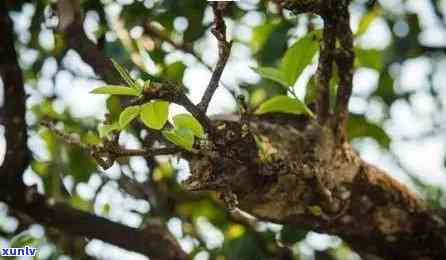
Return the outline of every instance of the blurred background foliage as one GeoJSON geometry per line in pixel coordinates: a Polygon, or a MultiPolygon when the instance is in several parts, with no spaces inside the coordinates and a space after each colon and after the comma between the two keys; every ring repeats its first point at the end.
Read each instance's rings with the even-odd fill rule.
{"type": "MultiPolygon", "coordinates": [[[[97,125],[105,119],[105,112],[116,118],[122,108],[116,97],[93,97],[88,92],[95,86],[103,84],[98,74],[67,43],[67,35],[58,29],[57,0],[6,0],[10,6],[16,35],[16,44],[28,94],[29,146],[33,153],[33,160],[25,175],[27,185],[37,185],[39,191],[59,201],[64,201],[75,207],[133,227],[144,227],[145,223],[162,222],[178,240],[185,251],[194,259],[360,259],[338,238],[295,227],[283,226],[246,218],[228,212],[214,194],[192,194],[183,192],[179,183],[189,175],[187,161],[169,157],[122,159],[107,171],[101,170],[84,150],[69,145],[39,124],[44,119],[55,120],[64,132],[77,133],[84,143],[98,143],[97,125]]],[[[355,146],[366,159],[386,169],[416,190],[436,207],[444,207],[446,202],[444,195],[446,184],[445,171],[446,83],[446,0],[391,0],[373,1],[353,0],[350,8],[355,36],[356,67],[353,96],[350,107],[349,135],[355,146]]],[[[197,102],[204,89],[217,56],[216,42],[210,35],[212,12],[205,0],[79,0],[83,31],[100,50],[127,68],[135,78],[167,78],[185,85],[191,98],[197,102]]],[[[212,104],[212,113],[232,112],[236,109],[233,94],[244,93],[253,109],[271,96],[286,94],[287,90],[274,81],[260,78],[252,69],[266,66],[277,67],[289,46],[308,33],[322,27],[321,18],[309,14],[295,15],[279,8],[272,0],[241,0],[231,5],[226,14],[229,33],[234,42],[233,52],[222,81],[222,86],[212,104]]],[[[0,204],[0,246],[30,244],[39,247],[39,259],[146,259],[140,255],[123,250],[99,241],[67,236],[59,231],[35,225],[29,226],[10,215],[5,204],[0,204]]],[[[144,144],[150,145],[150,130],[131,128],[122,133],[120,142],[127,147],[139,147],[144,144]]],[[[315,70],[316,58],[306,68],[292,89],[303,99],[315,70]]]]}

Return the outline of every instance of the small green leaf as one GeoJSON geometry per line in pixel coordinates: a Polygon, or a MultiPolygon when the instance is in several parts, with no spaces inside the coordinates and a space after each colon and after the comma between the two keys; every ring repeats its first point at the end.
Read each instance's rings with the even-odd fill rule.
{"type": "Polygon", "coordinates": [[[154,129],[159,130],[164,126],[166,122],[168,117],[168,113],[169,103],[165,101],[155,101],[144,104],[141,109],[140,117],[144,124],[148,127],[154,129]]]}
{"type": "Polygon", "coordinates": [[[317,216],[321,216],[323,212],[320,206],[314,205],[316,206],[308,206],[307,208],[312,215],[317,216]]]}
{"type": "Polygon", "coordinates": [[[174,128],[176,129],[162,131],[163,136],[168,140],[173,143],[187,150],[191,151],[194,143],[194,135],[192,130],[187,128],[174,128]]]}
{"type": "Polygon", "coordinates": [[[132,88],[137,90],[141,90],[141,86],[134,80],[131,78],[127,70],[122,66],[118,63],[112,59],[111,60],[113,64],[113,65],[120,75],[123,80],[132,88]]]}
{"type": "Polygon", "coordinates": [[[293,226],[288,225],[284,225],[282,230],[280,232],[280,240],[281,242],[286,244],[287,245],[292,245],[306,238],[306,234],[308,233],[308,230],[305,230],[297,228],[293,226]]]}
{"type": "Polygon", "coordinates": [[[89,130],[88,132],[81,136],[81,140],[83,144],[84,143],[90,145],[97,145],[101,143],[101,140],[93,131],[89,130]]]}
{"type": "Polygon", "coordinates": [[[282,113],[295,114],[307,114],[314,118],[314,114],[312,112],[304,103],[297,99],[286,96],[279,95],[281,96],[276,96],[266,101],[259,106],[255,113],[260,115],[261,114],[276,112],[282,113]]]}
{"type": "Polygon", "coordinates": [[[120,129],[122,129],[126,127],[130,122],[138,116],[139,116],[141,108],[140,106],[129,106],[131,107],[127,107],[120,115],[119,119],[119,123],[120,129]]]}
{"type": "Polygon", "coordinates": [[[366,67],[374,69],[379,71],[382,69],[384,62],[384,56],[385,56],[381,50],[373,49],[367,49],[355,48],[355,58],[356,56],[355,62],[357,67],[361,66],[362,67],[366,67]]]}
{"type": "Polygon", "coordinates": [[[285,80],[288,84],[288,86],[292,86],[303,71],[311,62],[314,56],[318,50],[319,43],[317,39],[317,35],[319,35],[321,31],[316,31],[306,35],[306,36],[300,39],[291,46],[286,52],[284,56],[281,61],[279,69],[281,72],[281,74],[285,76],[285,80]]]}
{"type": "Polygon", "coordinates": [[[267,23],[262,24],[253,28],[253,32],[251,40],[250,45],[253,51],[256,52],[262,48],[262,47],[267,41],[269,37],[278,23],[267,22],[267,23]]]}
{"type": "Polygon", "coordinates": [[[389,149],[391,139],[383,128],[376,124],[367,120],[363,115],[355,114],[350,114],[347,125],[347,132],[349,140],[356,138],[365,137],[369,137],[374,139],[384,148],[389,149]]]}
{"type": "Polygon", "coordinates": [[[287,80],[286,76],[279,70],[275,68],[269,67],[262,67],[255,69],[255,70],[258,74],[264,78],[266,78],[274,81],[280,84],[286,88],[287,88],[291,85],[290,84],[287,80]]]}
{"type": "Polygon", "coordinates": [[[178,114],[180,115],[176,115],[173,119],[174,123],[177,128],[186,128],[192,130],[193,134],[201,139],[204,135],[204,131],[202,126],[197,119],[195,119],[192,115],[188,114],[178,114]]]}
{"type": "Polygon", "coordinates": [[[372,22],[381,14],[381,12],[379,8],[374,8],[374,9],[362,17],[359,23],[358,28],[355,34],[355,36],[359,36],[365,33],[369,27],[372,22]]]}
{"type": "Polygon", "coordinates": [[[315,81],[315,77],[313,75],[308,82],[306,88],[306,92],[304,100],[306,105],[314,103],[316,100],[316,93],[317,93],[315,81]]]}
{"type": "Polygon", "coordinates": [[[112,85],[109,85],[105,86],[96,88],[89,93],[100,94],[120,95],[139,96],[141,92],[142,91],[136,90],[136,89],[124,86],[112,85]]]}
{"type": "Polygon", "coordinates": [[[40,240],[29,233],[29,231],[25,231],[21,233],[20,233],[12,238],[10,242],[12,248],[21,248],[27,246],[35,247],[36,246],[39,244],[40,244],[40,240]]]}
{"type": "Polygon", "coordinates": [[[98,130],[100,138],[103,138],[107,136],[113,131],[118,130],[120,129],[119,124],[120,123],[116,122],[112,124],[104,124],[98,127],[98,130]]]}

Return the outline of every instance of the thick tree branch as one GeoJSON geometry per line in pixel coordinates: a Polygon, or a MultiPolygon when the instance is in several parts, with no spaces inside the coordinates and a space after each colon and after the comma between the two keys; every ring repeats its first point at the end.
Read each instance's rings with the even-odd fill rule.
{"type": "Polygon", "coordinates": [[[327,17],[323,17],[324,21],[323,37],[320,46],[319,56],[319,60],[316,75],[316,112],[318,119],[321,124],[324,124],[328,118],[330,114],[330,81],[332,76],[334,56],[334,52],[336,43],[336,22],[329,16],[325,16],[327,17]]]}
{"type": "Polygon", "coordinates": [[[235,194],[239,208],[261,219],[279,223],[293,225],[339,236],[348,242],[354,250],[374,254],[391,259],[441,259],[446,253],[446,248],[444,244],[446,227],[446,212],[428,209],[421,200],[404,186],[381,170],[361,160],[357,154],[349,144],[335,142],[336,138],[335,133],[327,126],[320,126],[317,122],[300,121],[295,117],[291,116],[284,118],[278,116],[269,118],[251,119],[249,125],[257,135],[265,137],[274,152],[266,159],[258,159],[254,154],[256,148],[249,144],[249,136],[241,138],[241,133],[234,130],[239,128],[234,121],[225,123],[232,126],[225,130],[233,133],[229,140],[222,140],[227,144],[215,160],[202,154],[196,155],[191,161],[192,176],[185,184],[194,186],[196,190],[215,190],[223,193],[229,190],[235,194]]]}
{"type": "Polygon", "coordinates": [[[27,136],[25,114],[25,91],[23,85],[22,73],[18,63],[17,54],[14,47],[13,25],[8,13],[5,1],[1,1],[0,6],[0,74],[4,90],[3,106],[0,114],[1,123],[5,129],[5,136],[7,148],[3,163],[0,168],[0,194],[6,192],[6,188],[16,189],[20,194],[22,183],[22,174],[27,166],[29,153],[27,147],[27,136]]]}
{"type": "Polygon", "coordinates": [[[276,0],[276,2],[284,8],[290,10],[295,14],[307,13],[308,12],[313,13],[320,14],[322,8],[326,5],[326,1],[320,0],[276,0]]]}
{"type": "Polygon", "coordinates": [[[202,111],[206,112],[209,104],[215,92],[218,87],[222,74],[228,60],[230,53],[232,42],[228,42],[226,38],[226,27],[223,16],[224,9],[227,3],[213,2],[212,6],[214,13],[214,26],[212,32],[218,41],[219,57],[215,68],[212,74],[211,78],[200,102],[198,106],[202,111]]]}
{"type": "Polygon", "coordinates": [[[13,27],[4,2],[0,2],[0,32],[2,36],[0,40],[0,75],[3,81],[5,97],[1,115],[2,123],[5,128],[5,135],[7,143],[7,150],[3,164],[0,169],[1,178],[5,180],[0,182],[0,200],[4,201],[19,215],[25,215],[44,225],[54,227],[69,233],[90,238],[97,238],[124,248],[144,254],[154,259],[187,259],[186,255],[176,241],[170,235],[164,227],[157,225],[149,225],[143,230],[134,229],[121,224],[112,222],[104,218],[74,209],[66,205],[58,203],[50,203],[46,197],[38,194],[33,187],[27,188],[22,181],[22,173],[28,165],[28,152],[26,144],[25,94],[21,70],[17,61],[17,56],[14,48],[13,27]]]}
{"type": "Polygon", "coordinates": [[[27,192],[27,201],[14,201],[15,203],[10,205],[12,209],[22,215],[24,214],[37,222],[46,226],[53,227],[74,235],[80,236],[92,239],[96,238],[123,248],[143,254],[151,258],[160,260],[169,259],[173,260],[180,259],[187,259],[186,255],[176,241],[166,230],[164,226],[153,224],[148,225],[142,230],[129,227],[89,213],[74,209],[62,203],[57,203],[53,204],[48,202],[47,198],[34,192],[31,187],[27,192]]]}
{"type": "Polygon", "coordinates": [[[337,94],[335,113],[337,125],[336,129],[344,139],[346,135],[345,131],[348,114],[348,105],[353,86],[352,81],[353,80],[354,64],[353,35],[350,26],[350,16],[348,10],[348,1],[343,0],[336,6],[337,20],[337,32],[336,32],[340,45],[336,53],[336,62],[339,73],[339,86],[337,94]]]}
{"type": "Polygon", "coordinates": [[[111,84],[117,84],[122,81],[115,71],[110,59],[106,57],[101,49],[87,38],[84,32],[82,24],[83,20],[81,16],[79,0],[61,0],[57,2],[57,10],[59,21],[58,32],[63,35],[67,45],[67,47],[72,49],[79,53],[84,60],[90,65],[101,78],[111,84]]]}

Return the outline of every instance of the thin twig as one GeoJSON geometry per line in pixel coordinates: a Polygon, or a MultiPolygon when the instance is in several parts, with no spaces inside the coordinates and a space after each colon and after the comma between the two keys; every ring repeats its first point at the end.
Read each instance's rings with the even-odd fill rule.
{"type": "Polygon", "coordinates": [[[202,58],[194,51],[191,45],[188,45],[184,43],[179,43],[170,38],[167,34],[160,30],[155,27],[148,22],[147,21],[144,25],[144,27],[145,31],[152,36],[159,39],[160,40],[168,43],[174,47],[175,49],[180,50],[186,53],[190,54],[201,63],[206,66],[206,67],[211,68],[208,64],[206,64],[202,58]]]}
{"type": "MultiPolygon", "coordinates": [[[[204,61],[202,57],[196,52],[194,50],[192,46],[192,45],[177,42],[172,39],[165,33],[156,28],[149,23],[145,23],[144,26],[145,31],[153,37],[154,37],[160,40],[168,43],[174,47],[176,49],[184,52],[185,53],[192,55],[199,63],[206,67],[206,69],[212,73],[213,69],[211,65],[204,61]]],[[[220,79],[220,83],[235,99],[237,95],[234,90],[231,89],[226,83],[221,80],[220,79]]]]}
{"type": "Polygon", "coordinates": [[[149,157],[159,155],[168,155],[177,153],[181,151],[181,149],[177,147],[164,147],[162,148],[142,149],[126,149],[122,148],[115,151],[115,153],[118,157],[139,156],[149,157]]]}
{"type": "Polygon", "coordinates": [[[41,125],[46,127],[52,132],[59,137],[64,140],[64,142],[68,143],[68,144],[80,147],[84,149],[89,149],[87,148],[89,147],[82,143],[79,137],[71,134],[68,134],[57,128],[54,124],[54,123],[48,120],[42,120],[44,121],[40,122],[41,125]]]}
{"type": "Polygon", "coordinates": [[[230,53],[232,42],[228,42],[226,38],[226,27],[223,16],[223,10],[219,2],[213,2],[212,6],[214,13],[214,26],[212,32],[218,41],[219,56],[218,61],[214,70],[211,77],[210,81],[200,102],[198,106],[202,111],[206,112],[210,102],[215,92],[218,87],[222,74],[228,60],[230,53]]]}

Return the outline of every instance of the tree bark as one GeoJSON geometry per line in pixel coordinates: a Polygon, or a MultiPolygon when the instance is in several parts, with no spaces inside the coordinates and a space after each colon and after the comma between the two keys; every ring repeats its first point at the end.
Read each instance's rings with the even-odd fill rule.
{"type": "Polygon", "coordinates": [[[259,118],[252,118],[249,122],[252,135],[242,136],[240,123],[232,121],[219,121],[220,137],[225,145],[219,157],[199,156],[191,159],[192,176],[184,185],[191,190],[215,190],[224,194],[230,192],[236,196],[239,208],[263,220],[300,227],[339,236],[349,243],[355,251],[374,254],[389,259],[444,259],[446,255],[445,212],[431,210],[412,192],[378,168],[363,161],[347,142],[338,144],[335,139],[335,132],[330,128],[321,126],[315,121],[292,116],[277,115],[259,118]],[[267,144],[269,156],[260,159],[252,154],[259,153],[253,137],[254,133],[267,144]]]}
{"type": "Polygon", "coordinates": [[[13,25],[7,11],[6,4],[3,0],[0,4],[0,75],[3,82],[5,95],[4,102],[1,112],[1,122],[5,127],[5,138],[7,142],[7,147],[5,157],[0,169],[0,200],[6,202],[13,211],[19,216],[46,226],[57,228],[71,234],[84,237],[100,239],[126,249],[141,253],[155,259],[187,259],[187,256],[178,243],[162,225],[150,224],[141,230],[129,227],[70,207],[62,203],[54,203],[51,199],[41,195],[32,187],[26,187],[22,180],[22,174],[28,165],[29,157],[29,152],[27,148],[27,127],[25,117],[26,101],[22,75],[14,45],[13,25]]]}
{"type": "MultiPolygon", "coordinates": [[[[266,117],[249,116],[243,120],[216,120],[213,124],[216,130],[211,149],[195,155],[187,154],[193,175],[185,184],[185,188],[193,191],[210,190],[220,192],[225,200],[260,219],[288,225],[293,225],[339,236],[349,243],[354,250],[380,256],[387,259],[446,259],[446,212],[430,209],[412,192],[381,170],[361,160],[339,129],[339,122],[331,117],[324,108],[325,119],[320,121],[298,116],[273,115],[266,117]]],[[[5,103],[2,109],[2,122],[5,126],[8,148],[4,163],[1,168],[0,198],[8,203],[12,208],[42,224],[55,227],[73,234],[103,240],[147,255],[155,259],[187,259],[186,255],[164,229],[150,227],[143,231],[130,228],[68,207],[62,204],[51,204],[46,197],[37,194],[31,189],[25,189],[21,181],[21,174],[27,166],[25,107],[25,97],[22,78],[15,51],[11,23],[4,7],[0,6],[0,57],[0,71],[5,89],[5,103]]],[[[80,43],[70,36],[82,34],[77,11],[73,20],[61,29],[69,34],[68,44],[78,50],[100,75],[112,81],[116,81],[111,64],[99,50],[85,39],[80,43]]],[[[339,23],[336,11],[337,1],[329,0],[331,4],[318,0],[282,1],[283,5],[297,13],[311,12],[332,18],[339,23]]],[[[339,113],[344,113],[342,121],[346,120],[346,107],[351,90],[350,70],[342,85],[346,88],[339,94],[343,102],[339,113]]],[[[344,54],[348,63],[352,57],[344,54]]],[[[344,11],[348,2],[342,1],[344,11]]],[[[344,62],[338,55],[336,62],[344,62]]],[[[352,69],[350,64],[346,69],[352,69]]]]}

